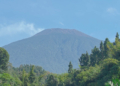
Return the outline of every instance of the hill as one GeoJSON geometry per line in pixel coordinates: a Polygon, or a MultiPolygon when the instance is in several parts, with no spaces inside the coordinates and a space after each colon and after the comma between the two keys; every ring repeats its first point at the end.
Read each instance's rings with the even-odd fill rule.
{"type": "Polygon", "coordinates": [[[13,65],[13,66],[17,67],[21,65],[22,64],[32,64],[42,66],[42,68],[48,71],[55,73],[62,73],[67,72],[68,68],[68,65],[71,60],[72,63],[74,68],[78,68],[79,63],[78,59],[80,58],[81,54],[86,52],[87,50],[89,54],[94,47],[95,46],[99,47],[100,43],[100,40],[97,39],[87,35],[81,32],[74,29],[64,29],[54,28],[52,29],[48,29],[44,30],[41,32],[29,38],[14,42],[5,46],[3,46],[8,52],[10,55],[10,61],[13,65]]]}

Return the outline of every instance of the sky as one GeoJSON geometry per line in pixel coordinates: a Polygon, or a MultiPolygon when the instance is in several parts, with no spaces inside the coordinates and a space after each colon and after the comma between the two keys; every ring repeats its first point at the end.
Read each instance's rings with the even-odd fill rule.
{"type": "Polygon", "coordinates": [[[117,32],[120,33],[120,0],[0,0],[0,47],[16,41],[30,37],[41,31],[46,30],[44,29],[58,28],[71,29],[75,29],[84,33],[100,40],[105,40],[105,38],[109,38],[109,39],[112,43],[115,39],[115,36],[117,32]]]}

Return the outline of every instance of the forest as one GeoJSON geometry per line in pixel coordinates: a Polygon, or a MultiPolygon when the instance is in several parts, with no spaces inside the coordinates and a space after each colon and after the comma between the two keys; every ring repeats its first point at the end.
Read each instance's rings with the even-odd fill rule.
{"type": "Polygon", "coordinates": [[[68,67],[68,71],[69,72],[60,74],[50,73],[50,72],[43,69],[42,67],[34,65],[29,65],[27,64],[21,65],[18,67],[13,67],[11,63],[9,61],[9,55],[7,51],[3,48],[0,48],[0,86],[111,86],[112,83],[113,85],[114,86],[120,86],[120,47],[120,43],[119,34],[117,33],[115,37],[115,42],[111,43],[107,37],[103,43],[101,40],[100,46],[98,49],[96,46],[91,50],[91,54],[88,54],[87,50],[86,53],[82,54],[79,59],[79,69],[73,69],[73,66],[71,62],[69,62],[68,67]]]}

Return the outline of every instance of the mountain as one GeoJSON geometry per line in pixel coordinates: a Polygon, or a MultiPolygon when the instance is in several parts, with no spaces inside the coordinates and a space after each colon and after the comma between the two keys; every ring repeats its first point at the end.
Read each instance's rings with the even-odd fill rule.
{"type": "Polygon", "coordinates": [[[93,47],[95,46],[99,47],[101,40],[99,40],[83,33],[74,29],[64,29],[54,28],[52,29],[46,29],[33,36],[29,38],[14,42],[5,46],[3,46],[8,52],[10,56],[10,61],[13,65],[13,66],[17,67],[21,65],[22,64],[32,64],[36,65],[41,66],[46,70],[55,73],[62,73],[67,72],[68,68],[68,65],[71,60],[72,63],[74,68],[79,68],[79,59],[82,53],[86,53],[87,50],[89,54],[90,52],[91,54],[91,49],[95,48],[93,47]]]}

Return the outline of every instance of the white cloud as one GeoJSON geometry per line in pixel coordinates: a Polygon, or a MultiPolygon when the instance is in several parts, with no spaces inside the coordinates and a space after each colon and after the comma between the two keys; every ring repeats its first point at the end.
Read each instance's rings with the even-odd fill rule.
{"type": "Polygon", "coordinates": [[[113,14],[119,14],[117,10],[117,9],[111,7],[107,9],[107,12],[113,14]]]}
{"type": "Polygon", "coordinates": [[[45,29],[43,28],[35,28],[33,23],[27,23],[23,21],[18,23],[17,23],[6,26],[4,25],[0,25],[0,36],[4,36],[15,35],[16,34],[23,33],[27,34],[31,36],[45,29]]]}
{"type": "Polygon", "coordinates": [[[64,25],[62,22],[59,22],[59,24],[64,25]]]}

